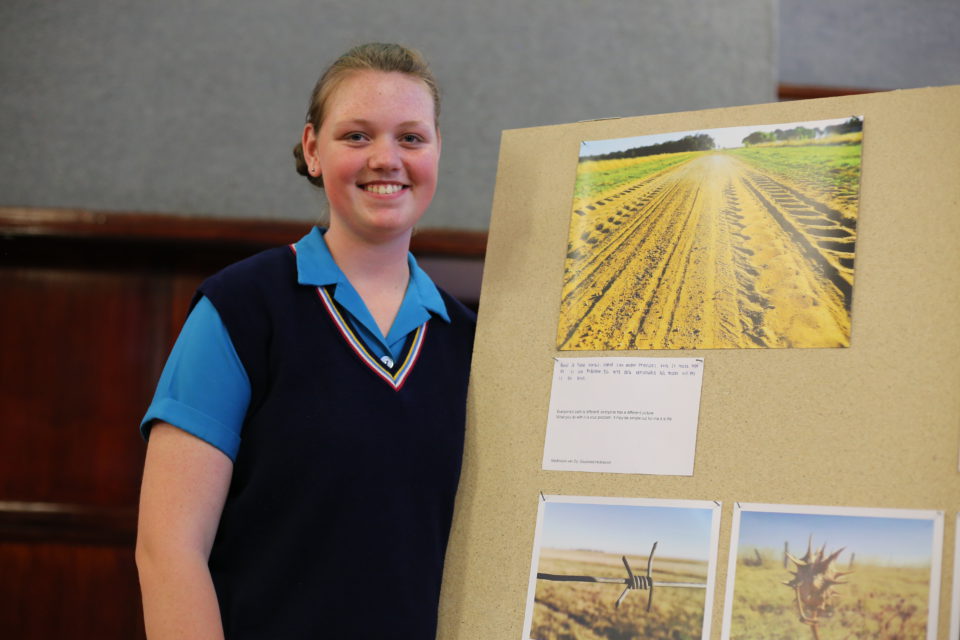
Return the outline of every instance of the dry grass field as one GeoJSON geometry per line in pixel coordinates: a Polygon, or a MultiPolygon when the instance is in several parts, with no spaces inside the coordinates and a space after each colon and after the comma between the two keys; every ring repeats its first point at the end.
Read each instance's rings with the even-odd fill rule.
{"type": "MultiPolygon", "coordinates": [[[[537,580],[530,638],[540,640],[623,640],[637,638],[657,640],[689,640],[701,638],[705,593],[704,589],[656,588],[651,611],[646,611],[648,591],[634,591],[628,594],[618,609],[614,605],[624,586],[612,584],[561,582],[537,580]]],[[[584,575],[622,578],[627,576],[619,555],[599,552],[541,549],[538,571],[551,574],[584,575]]],[[[654,563],[653,575],[654,581],[706,582],[707,562],[662,558],[657,556],[654,563]]],[[[642,556],[627,556],[635,574],[645,573],[647,558],[642,556]]]]}
{"type": "MultiPolygon", "coordinates": [[[[844,580],[848,583],[836,587],[837,593],[832,614],[820,623],[818,631],[820,640],[924,640],[926,636],[930,572],[930,568],[884,567],[858,563],[844,580]]],[[[793,589],[782,584],[792,576],[782,565],[777,552],[767,549],[763,555],[777,560],[765,562],[763,566],[746,566],[741,558],[736,570],[730,640],[813,640],[810,627],[799,621],[793,589]]]]}
{"type": "Polygon", "coordinates": [[[760,347],[840,347],[849,345],[860,165],[860,138],[838,145],[788,145],[583,162],[579,169],[569,235],[558,330],[558,348],[568,350],[760,347]]]}

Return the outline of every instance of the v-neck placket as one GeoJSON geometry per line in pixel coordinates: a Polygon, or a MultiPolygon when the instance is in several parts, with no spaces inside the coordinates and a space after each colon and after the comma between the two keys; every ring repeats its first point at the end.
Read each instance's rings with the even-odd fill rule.
{"type": "Polygon", "coordinates": [[[298,283],[315,287],[328,313],[344,339],[361,360],[397,389],[414,364],[425,334],[428,321],[435,316],[449,323],[446,306],[436,287],[427,274],[420,269],[412,255],[408,254],[410,280],[399,310],[386,336],[382,333],[363,300],[334,260],[327,247],[321,230],[315,227],[296,244],[290,245],[296,257],[298,283]]]}

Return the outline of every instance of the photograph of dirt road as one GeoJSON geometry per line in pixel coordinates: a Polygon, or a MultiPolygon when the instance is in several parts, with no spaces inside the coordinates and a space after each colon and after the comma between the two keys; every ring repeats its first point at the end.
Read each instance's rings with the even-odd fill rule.
{"type": "Polygon", "coordinates": [[[708,638],[720,507],[712,502],[549,496],[540,506],[523,638],[542,640],[589,640],[639,638],[667,640],[708,638]]]}
{"type": "Polygon", "coordinates": [[[861,167],[862,118],[854,116],[841,119],[692,131],[610,140],[586,141],[581,144],[563,280],[557,342],[560,350],[822,347],[846,347],[850,342],[855,250],[861,167]]]}
{"type": "Polygon", "coordinates": [[[867,640],[919,640],[936,638],[943,520],[937,512],[888,509],[793,507],[786,505],[743,505],[735,511],[723,633],[724,640],[828,640],[832,639],[867,640]]]}

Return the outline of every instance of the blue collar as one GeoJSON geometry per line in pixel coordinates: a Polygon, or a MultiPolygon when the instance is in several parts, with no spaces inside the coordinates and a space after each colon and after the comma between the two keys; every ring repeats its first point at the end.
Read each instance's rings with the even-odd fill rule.
{"type": "Polygon", "coordinates": [[[450,323],[446,307],[436,286],[430,278],[417,264],[412,254],[408,254],[408,264],[410,272],[410,280],[400,308],[387,336],[383,336],[362,299],[332,257],[323,237],[324,230],[315,227],[295,244],[298,283],[313,286],[331,286],[334,299],[374,336],[384,340],[387,346],[401,339],[435,315],[450,323]]]}

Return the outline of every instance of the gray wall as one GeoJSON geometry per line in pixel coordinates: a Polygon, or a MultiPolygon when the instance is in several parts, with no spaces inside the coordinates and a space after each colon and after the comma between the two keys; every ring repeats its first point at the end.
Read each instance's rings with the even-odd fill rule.
{"type": "Polygon", "coordinates": [[[916,88],[960,83],[960,0],[780,0],[780,78],[783,83],[885,89],[916,88]]]}
{"type": "Polygon", "coordinates": [[[442,126],[444,141],[440,190],[423,226],[484,229],[488,221],[501,129],[771,101],[776,97],[776,0],[355,0],[351,2],[292,0],[208,0],[41,2],[34,0],[3,0],[0,13],[0,206],[72,207],[217,216],[313,220],[323,198],[294,172],[290,150],[299,137],[308,94],[322,67],[349,46],[369,40],[400,41],[420,48],[432,62],[445,93],[442,126]]]}

